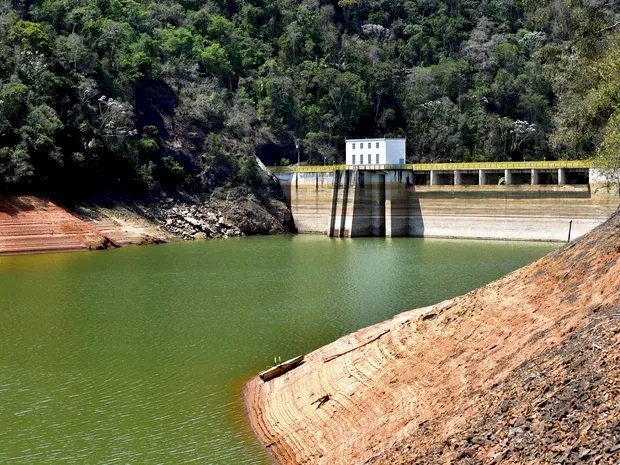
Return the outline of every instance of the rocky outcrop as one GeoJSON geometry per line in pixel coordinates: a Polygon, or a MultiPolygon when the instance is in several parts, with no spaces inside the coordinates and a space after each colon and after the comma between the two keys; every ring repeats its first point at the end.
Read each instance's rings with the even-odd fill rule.
{"type": "Polygon", "coordinates": [[[247,235],[276,234],[291,232],[293,227],[291,213],[283,202],[275,199],[265,200],[250,190],[242,188],[219,189],[207,197],[197,197],[185,200],[166,198],[153,202],[138,204],[135,209],[155,223],[160,224],[163,229],[177,236],[187,239],[233,237],[247,235]]]}
{"type": "Polygon", "coordinates": [[[389,321],[359,331],[305,356],[305,364],[267,383],[255,377],[246,386],[246,406],[251,425],[262,442],[282,465],[302,464],[361,465],[535,463],[620,463],[620,323],[620,218],[618,214],[602,226],[544,258],[468,294],[428,308],[406,312],[389,321]]]}

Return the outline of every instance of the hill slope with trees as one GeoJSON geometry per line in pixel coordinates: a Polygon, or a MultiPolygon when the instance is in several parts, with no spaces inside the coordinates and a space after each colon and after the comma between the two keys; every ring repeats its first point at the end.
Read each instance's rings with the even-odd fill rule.
{"type": "Polygon", "coordinates": [[[409,161],[448,161],[580,158],[615,149],[620,144],[618,24],[619,4],[597,0],[451,0],[440,2],[424,0],[163,0],[0,0],[0,179],[3,190],[37,192],[75,198],[103,192],[146,193],[158,191],[209,192],[220,186],[242,186],[255,190],[269,187],[257,166],[256,154],[266,163],[296,160],[295,141],[299,141],[302,161],[312,163],[341,161],[345,136],[407,136],[409,161]]]}

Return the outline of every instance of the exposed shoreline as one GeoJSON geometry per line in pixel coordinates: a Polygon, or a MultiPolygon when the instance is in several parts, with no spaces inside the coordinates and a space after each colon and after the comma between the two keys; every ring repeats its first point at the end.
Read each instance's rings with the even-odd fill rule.
{"type": "MultiPolygon", "coordinates": [[[[550,434],[549,444],[536,445],[563,420],[544,412],[556,394],[547,387],[580,379],[577,369],[566,372],[562,367],[568,363],[563,353],[584,354],[591,360],[578,370],[600,370],[580,375],[597,379],[620,372],[620,362],[612,366],[598,347],[620,343],[620,335],[586,330],[599,321],[604,329],[613,327],[605,319],[613,319],[620,306],[620,218],[617,214],[605,224],[538,261],[463,296],[426,308],[405,312],[388,321],[357,331],[307,355],[302,366],[266,383],[255,377],[245,387],[245,403],[249,421],[259,440],[282,465],[362,465],[428,463],[520,463],[538,455],[538,463],[551,463],[568,450],[562,463],[579,463],[579,454],[587,454],[586,444],[600,444],[600,457],[620,457],[620,451],[603,440],[611,433],[608,425],[589,427],[588,411],[569,410],[580,436],[550,434]],[[506,435],[516,422],[522,442],[524,431],[519,425],[532,423],[526,431],[542,431],[520,446],[512,444],[514,434],[506,435]],[[532,406],[523,419],[501,406],[508,402],[532,406]],[[498,425],[484,429],[488,418],[497,418],[498,425]],[[541,392],[526,387],[536,378],[541,392]],[[527,392],[534,400],[520,400],[527,392]],[[472,432],[485,430],[480,439],[472,432]],[[590,342],[592,333],[600,339],[590,342]]],[[[617,409],[612,385],[595,386],[587,395],[600,397],[590,413],[602,406],[617,409]]]]}
{"type": "Polygon", "coordinates": [[[181,200],[164,197],[140,203],[136,202],[107,201],[103,204],[80,204],[67,208],[51,200],[29,195],[0,196],[0,255],[11,255],[98,250],[136,245],[155,244],[184,240],[231,237],[260,234],[275,234],[289,232],[292,226],[290,211],[279,200],[258,198],[253,192],[236,189],[231,189],[206,198],[181,200]]]}
{"type": "Polygon", "coordinates": [[[121,206],[110,208],[89,207],[90,216],[80,215],[75,211],[71,211],[50,200],[38,197],[37,196],[5,196],[0,198],[0,255],[36,254],[41,253],[86,251],[172,241],[176,238],[153,223],[121,206]]]}

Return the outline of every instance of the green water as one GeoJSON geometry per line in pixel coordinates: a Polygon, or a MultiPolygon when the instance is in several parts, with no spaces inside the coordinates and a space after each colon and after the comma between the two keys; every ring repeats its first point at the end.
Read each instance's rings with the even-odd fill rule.
{"type": "Polygon", "coordinates": [[[321,236],[299,236],[219,240],[88,253],[8,257],[0,258],[0,464],[180,464],[193,463],[226,465],[270,463],[268,457],[255,443],[244,422],[241,394],[244,380],[272,363],[276,355],[283,359],[309,351],[354,330],[385,319],[401,311],[461,294],[538,258],[556,246],[551,244],[417,239],[375,239],[331,240],[321,236]]]}

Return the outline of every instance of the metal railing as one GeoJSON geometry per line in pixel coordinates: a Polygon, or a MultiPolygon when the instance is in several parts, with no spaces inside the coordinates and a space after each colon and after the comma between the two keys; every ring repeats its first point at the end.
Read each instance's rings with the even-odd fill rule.
{"type": "Polygon", "coordinates": [[[400,164],[384,164],[350,165],[341,164],[327,165],[276,166],[268,166],[267,168],[271,173],[282,172],[332,172],[338,170],[366,170],[370,171],[395,170],[429,171],[480,170],[533,169],[550,169],[569,168],[578,169],[590,168],[594,166],[592,160],[559,160],[555,161],[529,161],[507,162],[482,162],[460,163],[432,163],[400,164]]]}
{"type": "Polygon", "coordinates": [[[592,161],[588,160],[558,160],[556,161],[530,161],[508,162],[483,162],[461,163],[430,163],[405,165],[410,169],[418,171],[437,171],[468,170],[495,170],[518,169],[548,169],[571,168],[589,168],[593,166],[592,161]]]}
{"type": "Polygon", "coordinates": [[[269,172],[330,172],[338,170],[342,170],[347,169],[347,165],[302,165],[298,166],[292,165],[287,166],[266,166],[269,172]]]}

